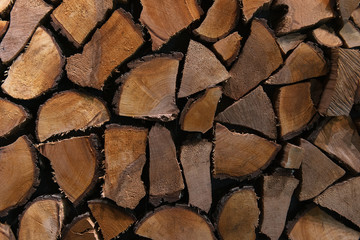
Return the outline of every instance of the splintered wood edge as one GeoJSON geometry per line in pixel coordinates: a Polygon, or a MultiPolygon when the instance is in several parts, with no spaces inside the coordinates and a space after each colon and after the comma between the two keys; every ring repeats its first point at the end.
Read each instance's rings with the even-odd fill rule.
{"type": "Polygon", "coordinates": [[[100,235],[99,234],[98,230],[96,228],[96,222],[95,220],[89,212],[86,212],[73,218],[71,222],[63,227],[61,231],[61,239],[64,239],[64,236],[66,236],[73,226],[80,221],[85,218],[89,217],[91,220],[93,224],[93,226],[92,226],[96,233],[96,236],[100,235]]]}
{"type": "Polygon", "coordinates": [[[17,104],[11,101],[10,101],[6,98],[0,98],[0,100],[3,100],[10,103],[15,105],[20,108],[23,113],[24,113],[25,119],[23,121],[8,132],[2,136],[0,136],[0,140],[2,138],[5,138],[15,132],[16,132],[22,128],[29,120],[32,116],[28,111],[28,110],[23,107],[23,105],[17,104]]]}

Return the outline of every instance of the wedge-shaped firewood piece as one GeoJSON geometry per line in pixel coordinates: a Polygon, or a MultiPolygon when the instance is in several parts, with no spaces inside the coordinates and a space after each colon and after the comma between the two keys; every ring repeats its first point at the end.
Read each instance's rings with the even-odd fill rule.
{"type": "Polygon", "coordinates": [[[153,119],[165,121],[170,121],[175,119],[179,111],[175,102],[175,95],[176,81],[179,64],[183,54],[174,54],[172,55],[158,55],[148,56],[141,60],[131,64],[132,70],[121,78],[122,84],[119,89],[114,98],[115,111],[118,115],[144,119],[153,119]]]}
{"type": "Polygon", "coordinates": [[[300,181],[291,176],[283,176],[279,174],[275,174],[270,176],[264,176],[263,183],[263,194],[262,201],[263,215],[261,227],[261,232],[269,237],[270,239],[275,240],[279,239],[280,236],[283,231],[290,203],[293,193],[299,182],[300,181]]]}
{"type": "Polygon", "coordinates": [[[280,124],[280,137],[286,140],[291,138],[297,135],[303,131],[307,126],[314,116],[316,112],[311,96],[311,82],[305,82],[292,85],[286,86],[281,87],[279,93],[277,94],[275,107],[276,111],[280,124]]]}
{"type": "Polygon", "coordinates": [[[7,100],[6,99],[0,98],[0,123],[1,121],[0,130],[0,137],[2,137],[6,136],[10,134],[15,130],[19,128],[23,124],[30,118],[30,116],[24,108],[20,105],[18,105],[7,100]]]}
{"type": "Polygon", "coordinates": [[[307,79],[322,76],[327,74],[328,70],[327,63],[323,55],[322,51],[311,44],[307,43],[300,43],[298,47],[294,50],[286,60],[284,66],[276,73],[269,78],[266,82],[268,84],[289,84],[301,81],[307,79]]]}
{"type": "Polygon", "coordinates": [[[343,20],[345,20],[349,19],[352,13],[359,5],[359,0],[339,0],[337,1],[340,13],[341,16],[343,20]]]}
{"type": "Polygon", "coordinates": [[[149,135],[150,162],[149,171],[150,190],[149,191],[150,197],[149,201],[156,206],[160,204],[162,200],[169,202],[174,202],[181,198],[181,192],[184,188],[184,184],[179,164],[176,155],[176,149],[170,131],[164,127],[158,124],[157,124],[151,128],[149,135]]]}
{"type": "Polygon", "coordinates": [[[87,37],[91,30],[93,30],[99,22],[103,20],[105,15],[113,6],[113,1],[109,0],[102,1],[90,0],[63,0],[61,4],[52,12],[51,16],[52,20],[52,24],[55,29],[60,29],[61,33],[67,37],[74,45],[78,47],[83,44],[86,37],[87,37]]]}
{"type": "Polygon", "coordinates": [[[181,129],[185,131],[200,132],[204,133],[208,131],[213,126],[213,122],[216,109],[220,98],[222,94],[221,87],[211,88],[206,90],[205,94],[197,100],[193,99],[189,99],[181,115],[180,120],[181,129]]]}
{"type": "Polygon", "coordinates": [[[198,28],[194,30],[195,34],[200,36],[204,41],[214,42],[224,37],[229,34],[231,30],[235,27],[239,18],[240,11],[239,0],[215,0],[213,4],[208,11],[206,16],[204,20],[198,28]]]}
{"type": "Polygon", "coordinates": [[[140,0],[143,7],[140,17],[140,21],[146,26],[150,34],[152,41],[152,50],[158,50],[161,46],[169,41],[169,39],[175,35],[180,31],[186,28],[194,21],[199,19],[203,12],[196,0],[181,0],[177,1],[169,0],[140,0]]]}
{"type": "Polygon", "coordinates": [[[104,146],[105,154],[105,178],[103,188],[103,197],[109,198],[116,202],[117,205],[127,208],[135,209],[139,202],[146,194],[144,184],[141,179],[142,170],[146,160],[146,150],[148,130],[144,128],[139,128],[128,126],[122,126],[113,124],[108,126],[105,132],[105,142],[104,146]]]}
{"type": "Polygon", "coordinates": [[[313,133],[315,134],[313,143],[324,151],[336,157],[340,162],[344,164],[352,170],[356,172],[360,172],[360,137],[357,131],[355,126],[350,117],[344,117],[336,117],[332,119],[322,127],[318,133],[313,133]]]}
{"type": "Polygon", "coordinates": [[[360,8],[355,9],[353,12],[352,11],[351,17],[353,21],[356,25],[358,27],[360,27],[360,8]]]}
{"type": "Polygon", "coordinates": [[[236,59],[238,55],[240,50],[242,37],[236,32],[235,32],[224,38],[222,39],[213,44],[213,47],[216,52],[220,57],[222,61],[224,61],[227,66],[230,66],[235,59],[236,59]]]}
{"type": "Polygon", "coordinates": [[[122,209],[104,200],[92,200],[88,202],[88,205],[92,215],[95,219],[99,226],[101,230],[104,240],[110,240],[112,239],[121,233],[125,231],[136,221],[135,217],[128,213],[122,209]]]}
{"type": "Polygon", "coordinates": [[[52,167],[53,168],[56,181],[64,192],[69,200],[75,204],[79,203],[95,184],[97,180],[98,168],[100,154],[97,150],[98,140],[94,134],[83,137],[75,137],[55,142],[50,142],[43,144],[41,144],[37,147],[42,155],[49,159],[52,167]]]}
{"type": "Polygon", "coordinates": [[[320,195],[314,201],[321,206],[329,209],[336,212],[351,221],[359,227],[360,227],[360,220],[359,216],[360,212],[360,204],[358,200],[360,197],[360,187],[359,189],[360,181],[360,177],[355,177],[345,181],[337,184],[329,188],[320,195]]]}
{"type": "Polygon", "coordinates": [[[280,48],[284,54],[287,54],[289,51],[294,49],[295,48],[302,42],[306,39],[307,35],[305,34],[296,33],[292,33],[280,37],[276,40],[280,48]]]}
{"type": "Polygon", "coordinates": [[[23,49],[38,25],[39,23],[44,17],[52,8],[51,6],[46,3],[42,0],[16,0],[14,5],[11,11],[10,18],[10,25],[8,30],[0,44],[0,57],[2,62],[6,64],[10,63],[23,49]]]}
{"type": "Polygon", "coordinates": [[[35,32],[25,52],[18,57],[11,66],[8,72],[8,75],[1,87],[4,92],[14,98],[28,100],[37,97],[41,95],[50,89],[56,86],[62,72],[64,61],[61,51],[55,40],[48,31],[42,27],[39,27],[35,32]]]}
{"type": "Polygon", "coordinates": [[[205,140],[200,141],[192,142],[184,144],[181,148],[180,158],[189,195],[189,204],[197,207],[203,210],[203,211],[208,212],[211,206],[212,202],[212,194],[210,170],[210,156],[212,149],[212,143],[205,140]]]}
{"type": "Polygon", "coordinates": [[[275,29],[277,34],[284,34],[302,29],[316,24],[321,21],[325,21],[335,17],[334,12],[332,8],[332,4],[333,4],[331,0],[306,0],[302,1],[292,0],[278,0],[274,5],[274,7],[285,5],[289,8],[287,12],[280,20],[275,29]]]}
{"type": "Polygon", "coordinates": [[[100,239],[98,234],[96,230],[95,229],[95,223],[91,218],[89,213],[85,213],[85,214],[79,216],[74,219],[65,229],[61,239],[64,240],[98,240],[100,239]]]}
{"type": "Polygon", "coordinates": [[[219,204],[218,209],[219,214],[216,221],[217,229],[222,240],[229,240],[233,239],[244,240],[255,240],[256,238],[255,228],[258,226],[258,221],[260,212],[258,208],[257,196],[253,188],[249,187],[245,187],[241,189],[234,189],[227,195],[222,198],[219,204]]]}
{"type": "Polygon", "coordinates": [[[61,230],[63,226],[63,222],[65,217],[65,211],[64,200],[58,196],[54,196],[42,196],[37,198],[31,203],[26,207],[25,211],[20,219],[18,234],[18,240],[36,240],[43,239],[54,240],[58,239],[61,235],[61,230]]]}
{"type": "Polygon", "coordinates": [[[10,226],[9,225],[0,223],[0,239],[3,240],[16,240],[16,239],[12,231],[10,226]]]}
{"type": "Polygon", "coordinates": [[[245,21],[249,21],[253,16],[256,11],[265,4],[272,2],[269,0],[242,0],[242,7],[244,18],[245,21]]]}
{"type": "Polygon", "coordinates": [[[350,21],[346,21],[344,24],[344,25],[340,31],[339,30],[339,35],[343,38],[344,42],[344,45],[348,48],[360,47],[360,32],[350,21]]]}
{"type": "Polygon", "coordinates": [[[318,207],[313,207],[297,219],[293,226],[288,235],[291,240],[307,240],[330,239],[354,240],[358,240],[360,237],[360,233],[344,225],[336,220],[318,207]]]}
{"type": "Polygon", "coordinates": [[[304,156],[304,149],[301,147],[288,143],[287,142],[283,148],[283,155],[280,164],[283,168],[294,169],[299,169],[304,156]]]}
{"type": "Polygon", "coordinates": [[[267,167],[280,149],[281,147],[273,142],[272,142],[253,134],[243,134],[231,132],[227,128],[220,124],[216,124],[214,157],[213,160],[214,164],[213,175],[217,178],[227,178],[225,177],[238,178],[253,177],[261,173],[261,170],[267,167]],[[261,151],[257,150],[261,149],[261,151]]]}
{"type": "Polygon", "coordinates": [[[66,68],[68,78],[73,82],[81,86],[95,88],[101,90],[103,87],[105,82],[115,68],[129,57],[134,54],[144,41],[140,27],[135,25],[130,14],[121,9],[114,12],[104,25],[95,32],[90,41],[85,45],[82,53],[73,55],[68,58],[66,68]]]}
{"type": "Polygon", "coordinates": [[[329,186],[345,174],[345,171],[333,162],[323,153],[316,147],[307,141],[301,138],[301,146],[304,150],[304,156],[301,167],[302,177],[301,186],[299,196],[300,201],[308,200],[317,196],[329,186]]]}
{"type": "Polygon", "coordinates": [[[66,133],[72,130],[82,130],[91,127],[96,127],[100,126],[110,118],[108,110],[103,102],[95,97],[75,91],[69,90],[71,91],[65,91],[55,95],[44,103],[39,109],[36,130],[38,139],[42,142],[54,135],[66,133]]]}
{"type": "Polygon", "coordinates": [[[256,130],[273,139],[276,139],[277,134],[275,116],[272,104],[270,100],[266,94],[263,90],[261,86],[260,86],[227,108],[222,112],[218,114],[215,120],[220,122],[243,126],[256,130]]]}
{"type": "Polygon", "coordinates": [[[325,25],[323,25],[313,30],[312,34],[315,40],[320,44],[329,48],[338,47],[342,46],[342,41],[336,34],[333,29],[330,28],[325,25]]]}
{"type": "Polygon", "coordinates": [[[229,80],[225,85],[224,91],[225,95],[237,100],[259,84],[263,80],[269,77],[271,73],[279,67],[283,62],[280,50],[270,29],[266,24],[264,20],[254,19],[252,22],[250,35],[246,42],[238,59],[234,64],[230,71],[231,78],[229,80]]]}
{"type": "Polygon", "coordinates": [[[0,180],[2,183],[0,189],[0,215],[5,215],[11,209],[26,202],[31,195],[35,190],[34,188],[38,185],[39,181],[38,179],[39,171],[36,165],[37,159],[34,147],[30,141],[26,136],[20,136],[14,143],[0,148],[0,180]]]}
{"type": "Polygon", "coordinates": [[[186,56],[182,79],[178,95],[179,98],[185,97],[195,93],[229,79],[230,75],[226,69],[211,51],[203,45],[195,41],[191,40],[190,41],[188,49],[186,56]]]}
{"type": "Polygon", "coordinates": [[[216,239],[213,233],[213,227],[209,221],[209,220],[186,206],[178,205],[174,207],[164,206],[154,210],[156,211],[147,214],[135,227],[135,233],[144,237],[156,240],[166,240],[171,239],[175,240],[190,239],[205,239],[212,240],[216,239]]]}
{"type": "Polygon", "coordinates": [[[338,48],[332,50],[331,54],[331,58],[332,64],[329,78],[330,78],[325,88],[321,98],[318,111],[323,115],[328,116],[332,116],[349,115],[353,105],[360,78],[360,51],[347,49],[338,48]]]}

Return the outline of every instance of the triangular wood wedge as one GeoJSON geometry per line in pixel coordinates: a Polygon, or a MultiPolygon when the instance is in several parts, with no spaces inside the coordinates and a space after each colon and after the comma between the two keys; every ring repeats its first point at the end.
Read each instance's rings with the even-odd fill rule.
{"type": "Polygon", "coordinates": [[[304,149],[299,146],[294,145],[287,142],[284,146],[282,150],[283,151],[283,155],[280,164],[283,168],[292,169],[299,169],[304,156],[304,149]]]}
{"type": "Polygon", "coordinates": [[[242,0],[242,9],[245,21],[249,21],[253,16],[256,11],[265,4],[269,3],[272,1],[270,0],[242,0]]]}
{"type": "Polygon", "coordinates": [[[339,35],[343,38],[344,42],[344,45],[348,48],[360,47],[360,31],[354,26],[352,22],[348,21],[347,20],[344,24],[344,25],[340,31],[339,30],[339,35]]]}
{"type": "Polygon", "coordinates": [[[235,59],[236,59],[238,55],[240,50],[242,37],[236,32],[235,32],[220,40],[213,44],[213,47],[216,52],[221,58],[222,62],[223,60],[227,66],[230,66],[235,59]]]}
{"type": "Polygon", "coordinates": [[[60,239],[65,240],[99,240],[100,238],[98,233],[95,228],[95,223],[93,219],[91,218],[89,213],[85,213],[85,214],[78,216],[68,225],[67,225],[63,231],[62,238],[60,239]]]}
{"type": "Polygon", "coordinates": [[[282,36],[277,38],[276,40],[280,48],[284,54],[286,54],[290,51],[297,47],[299,44],[305,40],[307,36],[306,34],[296,33],[289,33],[291,34],[284,35],[282,36]]]}
{"type": "Polygon", "coordinates": [[[14,131],[22,126],[30,117],[30,116],[24,108],[20,105],[18,105],[7,100],[2,98],[0,98],[0,123],[1,121],[0,130],[0,137],[2,137],[6,136],[10,134],[14,131]]]}

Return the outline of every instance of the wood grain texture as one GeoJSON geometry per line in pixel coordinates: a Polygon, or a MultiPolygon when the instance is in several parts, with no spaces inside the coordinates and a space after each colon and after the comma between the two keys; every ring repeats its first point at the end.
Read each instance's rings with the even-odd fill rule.
{"type": "Polygon", "coordinates": [[[3,37],[7,30],[9,26],[9,21],[4,20],[0,20],[0,39],[3,37]]]}
{"type": "Polygon", "coordinates": [[[304,157],[304,150],[302,147],[291,144],[287,142],[283,147],[283,155],[281,159],[280,165],[284,168],[293,169],[299,169],[301,164],[304,157]]]}
{"type": "Polygon", "coordinates": [[[340,31],[339,30],[339,35],[341,36],[344,41],[344,45],[348,48],[360,47],[360,32],[350,21],[346,21],[344,24],[344,25],[340,31]]]}
{"type": "Polygon", "coordinates": [[[242,7],[244,19],[245,21],[249,21],[253,16],[255,12],[265,4],[267,4],[271,2],[270,0],[242,0],[242,7]]]}
{"type": "Polygon", "coordinates": [[[223,62],[225,62],[226,66],[230,66],[236,59],[240,51],[242,37],[237,33],[239,32],[235,32],[220,40],[213,44],[213,47],[215,51],[220,57],[223,62]]]}
{"type": "Polygon", "coordinates": [[[3,240],[16,240],[15,236],[12,231],[10,225],[0,223],[0,239],[3,240]]]}
{"type": "Polygon", "coordinates": [[[144,42],[141,30],[139,26],[135,25],[130,14],[121,9],[117,9],[111,16],[94,34],[89,42],[83,47],[83,52],[70,56],[67,60],[66,70],[68,78],[75,83],[84,87],[90,87],[102,90],[105,82],[115,68],[132,55],[133,55],[144,42]]]}
{"type": "Polygon", "coordinates": [[[332,48],[333,47],[338,47],[342,46],[342,41],[336,34],[333,29],[330,28],[325,25],[323,25],[313,30],[312,34],[315,40],[320,44],[326,47],[332,48]]]}
{"type": "Polygon", "coordinates": [[[354,10],[351,15],[351,18],[358,28],[359,26],[360,28],[360,8],[358,8],[354,10]]]}
{"type": "Polygon", "coordinates": [[[66,227],[63,232],[62,236],[62,240],[99,240],[100,238],[95,228],[95,223],[91,218],[89,213],[85,213],[85,214],[78,216],[68,225],[66,227]]]}
{"type": "Polygon", "coordinates": [[[351,14],[359,5],[359,0],[338,0],[338,6],[340,13],[340,15],[343,20],[346,20],[350,18],[351,14]]]}
{"type": "Polygon", "coordinates": [[[14,131],[22,126],[30,117],[29,113],[22,107],[24,106],[18,105],[4,98],[0,98],[0,123],[1,121],[0,130],[0,137],[2,137],[6,136],[10,134],[14,131]]]}
{"type": "Polygon", "coordinates": [[[306,34],[296,33],[289,33],[291,34],[284,35],[282,36],[277,38],[276,40],[280,48],[284,54],[286,54],[290,51],[297,47],[299,44],[305,40],[307,36],[306,34]]]}

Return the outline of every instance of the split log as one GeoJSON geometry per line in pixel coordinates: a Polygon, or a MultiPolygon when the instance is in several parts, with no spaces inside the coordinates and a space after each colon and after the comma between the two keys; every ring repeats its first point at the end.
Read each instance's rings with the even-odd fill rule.
{"type": "Polygon", "coordinates": [[[297,219],[292,228],[289,232],[289,238],[292,240],[306,240],[329,239],[356,240],[358,240],[360,236],[360,233],[352,229],[347,227],[341,223],[337,221],[332,217],[317,207],[313,207],[297,219]]]}
{"type": "Polygon", "coordinates": [[[275,174],[270,176],[264,176],[263,181],[262,214],[263,216],[261,226],[261,232],[266,235],[271,239],[277,240],[280,236],[283,231],[290,203],[293,193],[299,182],[300,181],[291,176],[283,176],[279,174],[275,174]]]}
{"type": "Polygon", "coordinates": [[[304,28],[309,27],[316,24],[320,22],[326,21],[336,16],[332,8],[332,0],[306,0],[302,1],[292,0],[279,0],[275,2],[273,7],[277,7],[283,5],[285,5],[289,8],[285,16],[283,16],[275,28],[278,35],[282,35],[291,32],[297,31],[304,28]]]}
{"type": "Polygon", "coordinates": [[[257,10],[263,6],[263,5],[268,4],[272,1],[270,0],[242,0],[242,9],[244,17],[244,20],[247,22],[251,19],[257,10]]]}
{"type": "Polygon", "coordinates": [[[1,1],[0,2],[0,15],[3,19],[4,18],[7,16],[11,9],[15,1],[11,0],[3,0],[1,1]]]}
{"type": "Polygon", "coordinates": [[[107,126],[105,133],[105,142],[104,146],[105,154],[105,177],[102,196],[108,198],[116,202],[116,204],[125,208],[129,208],[133,209],[137,206],[139,202],[146,194],[144,184],[141,179],[142,170],[146,160],[146,150],[148,130],[144,128],[137,128],[129,126],[123,126],[112,124],[107,126]]]}
{"type": "Polygon", "coordinates": [[[325,59],[321,50],[310,43],[300,43],[298,47],[294,50],[286,60],[284,66],[276,73],[269,78],[265,83],[274,85],[281,84],[289,84],[301,81],[306,79],[318,77],[326,75],[328,72],[328,68],[327,63],[325,59]]]}
{"type": "Polygon", "coordinates": [[[96,30],[90,41],[85,45],[82,53],[77,54],[70,56],[67,60],[66,70],[69,79],[73,82],[84,87],[90,87],[102,90],[105,82],[114,69],[137,51],[144,41],[140,27],[135,25],[130,14],[121,9],[115,11],[102,27],[96,30]]]}
{"type": "Polygon", "coordinates": [[[267,167],[277,154],[281,147],[277,144],[253,134],[246,134],[234,133],[228,130],[227,128],[220,124],[216,124],[215,139],[215,145],[213,161],[214,163],[213,176],[216,178],[248,178],[254,177],[261,173],[261,170],[267,167]],[[261,148],[261,152],[257,150],[261,148]]]}
{"type": "Polygon", "coordinates": [[[266,94],[261,86],[260,86],[245,96],[241,98],[236,102],[217,115],[215,119],[217,121],[247,127],[260,132],[270,138],[276,139],[277,135],[276,123],[275,119],[275,115],[272,104],[270,100],[266,94]]]}
{"type": "Polygon", "coordinates": [[[133,69],[128,73],[123,76],[120,80],[122,84],[115,95],[113,102],[115,106],[115,112],[121,116],[126,116],[143,119],[152,119],[166,121],[173,121],[177,116],[179,111],[175,102],[176,80],[178,72],[179,62],[182,58],[182,54],[177,53],[170,55],[154,55],[145,57],[140,60],[135,62],[130,65],[133,69]]]}
{"type": "Polygon", "coordinates": [[[281,138],[286,140],[290,139],[299,134],[309,125],[309,123],[313,118],[316,112],[314,105],[311,98],[311,82],[305,82],[292,85],[286,86],[281,87],[279,92],[276,98],[275,108],[280,124],[280,134],[281,138]]]}
{"type": "Polygon", "coordinates": [[[189,195],[189,204],[197,207],[201,209],[206,212],[208,212],[211,206],[212,202],[212,192],[210,170],[210,156],[212,149],[212,143],[204,140],[188,143],[181,146],[180,158],[189,195]]]}
{"type": "Polygon", "coordinates": [[[196,132],[200,132],[204,133],[208,131],[208,130],[212,128],[216,109],[222,93],[221,87],[208,88],[205,93],[200,98],[196,99],[189,99],[183,110],[181,114],[180,121],[181,129],[185,131],[196,132]]]}
{"type": "Polygon", "coordinates": [[[1,20],[0,21],[0,39],[3,37],[7,30],[9,25],[9,21],[1,20]]]}
{"type": "Polygon", "coordinates": [[[149,179],[150,183],[149,198],[150,203],[157,207],[160,204],[162,200],[169,202],[174,202],[180,199],[182,190],[184,189],[184,184],[179,164],[176,155],[176,148],[169,130],[159,124],[155,124],[151,129],[149,133],[150,164],[149,169],[149,179]]]}
{"type": "Polygon", "coordinates": [[[351,221],[359,227],[360,227],[360,220],[359,216],[360,212],[360,205],[358,200],[360,196],[360,191],[359,187],[360,181],[360,177],[355,177],[345,181],[337,184],[329,188],[320,195],[314,201],[321,206],[329,209],[336,212],[351,221]]]}
{"type": "Polygon", "coordinates": [[[301,147],[288,143],[287,142],[283,148],[283,155],[280,164],[283,168],[294,169],[299,169],[301,164],[304,157],[304,149],[301,147]]]}
{"type": "Polygon", "coordinates": [[[351,18],[358,28],[359,26],[360,28],[360,8],[358,8],[354,10],[351,15],[351,18]]]}
{"type": "Polygon", "coordinates": [[[90,214],[89,213],[85,213],[85,214],[79,216],[74,219],[65,229],[61,239],[64,240],[98,240],[100,239],[98,234],[95,228],[95,222],[90,218],[90,214]]]}
{"type": "Polygon", "coordinates": [[[218,206],[218,214],[216,222],[217,224],[217,229],[222,240],[230,240],[234,239],[243,240],[255,240],[256,238],[255,228],[258,226],[258,221],[260,212],[258,208],[257,197],[255,192],[253,188],[249,187],[245,187],[241,189],[234,189],[227,195],[222,198],[218,206]]]}
{"type": "Polygon", "coordinates": [[[42,0],[34,0],[30,1],[26,0],[16,0],[14,5],[11,11],[10,18],[10,25],[8,30],[5,35],[0,44],[0,56],[2,63],[9,64],[23,49],[38,25],[41,20],[45,17],[52,8],[51,6],[47,4],[42,0]]]}
{"type": "Polygon", "coordinates": [[[18,240],[36,240],[43,239],[54,240],[58,239],[61,235],[61,230],[63,226],[63,222],[65,217],[65,211],[64,200],[58,196],[52,195],[50,196],[41,196],[37,198],[31,203],[27,206],[23,214],[20,219],[18,234],[18,240]]]}
{"type": "Polygon", "coordinates": [[[354,103],[354,100],[359,82],[360,76],[360,51],[356,50],[351,50],[338,48],[332,50],[331,55],[332,60],[331,70],[328,82],[323,92],[319,106],[319,113],[326,116],[332,116],[349,115],[350,112],[354,103]]]}
{"type": "Polygon", "coordinates": [[[324,151],[336,157],[337,161],[338,160],[347,167],[356,172],[360,172],[360,137],[357,131],[355,126],[350,117],[334,117],[320,129],[319,132],[314,132],[314,135],[312,136],[314,139],[313,143],[318,147],[324,151]]]}
{"type": "Polygon", "coordinates": [[[143,7],[140,17],[140,21],[146,26],[148,30],[152,40],[152,50],[157,50],[162,47],[162,45],[168,42],[170,38],[177,34],[180,31],[186,28],[193,22],[199,19],[203,12],[196,0],[185,1],[185,0],[176,1],[168,0],[163,0],[157,1],[151,0],[140,0],[143,7]]]}
{"type": "Polygon", "coordinates": [[[84,198],[93,187],[97,181],[98,175],[98,167],[100,160],[100,153],[97,148],[99,144],[98,140],[95,134],[91,134],[90,136],[76,137],[55,142],[50,142],[38,145],[37,148],[42,155],[49,159],[53,170],[54,170],[55,179],[60,188],[64,192],[68,199],[76,205],[84,198]]]}
{"type": "Polygon", "coordinates": [[[220,40],[213,44],[213,47],[215,51],[220,57],[223,62],[225,62],[226,66],[230,66],[236,59],[238,55],[240,50],[242,37],[237,33],[239,32],[235,32],[220,40]]]}
{"type": "Polygon", "coordinates": [[[344,25],[340,31],[339,30],[339,35],[341,36],[344,41],[344,45],[348,48],[360,47],[360,32],[350,21],[346,21],[344,24],[344,25]]]}
{"type": "Polygon", "coordinates": [[[166,240],[170,239],[174,240],[191,239],[201,239],[214,240],[216,239],[213,233],[213,227],[206,218],[193,211],[187,207],[178,205],[174,207],[165,206],[157,209],[153,212],[145,216],[135,227],[135,233],[142,236],[152,239],[161,240],[166,240]]]}
{"type": "Polygon", "coordinates": [[[194,30],[194,33],[204,40],[210,42],[214,42],[226,36],[233,30],[236,25],[238,21],[240,12],[240,8],[238,0],[215,0],[213,4],[208,11],[204,20],[198,28],[194,30]]]}
{"type": "Polygon", "coordinates": [[[29,113],[20,105],[18,105],[7,100],[2,98],[0,98],[0,123],[1,121],[0,130],[0,137],[4,137],[9,135],[13,133],[13,132],[21,127],[30,117],[29,113]]]}
{"type": "Polygon", "coordinates": [[[190,95],[229,79],[230,75],[226,69],[216,57],[215,54],[203,45],[195,41],[190,40],[186,56],[180,88],[178,94],[178,98],[186,97],[190,95]]]}
{"type": "Polygon", "coordinates": [[[302,42],[306,39],[307,35],[298,33],[292,33],[280,37],[276,39],[277,42],[280,48],[284,54],[288,54],[287,53],[295,48],[302,42]]]}
{"type": "Polygon", "coordinates": [[[40,106],[38,114],[36,130],[37,138],[42,142],[54,135],[67,133],[72,130],[82,130],[91,127],[96,127],[100,126],[110,118],[108,110],[103,102],[95,97],[75,91],[71,90],[69,91],[65,91],[55,95],[40,106]]]}
{"type": "Polygon", "coordinates": [[[113,1],[109,0],[101,1],[92,0],[88,1],[82,0],[65,0],[51,13],[52,24],[55,29],[58,30],[72,42],[76,47],[80,47],[84,42],[84,41],[89,34],[96,26],[99,22],[103,20],[106,13],[113,8],[113,1]]]}
{"type": "Polygon", "coordinates": [[[38,97],[57,85],[62,73],[62,69],[65,62],[59,47],[49,31],[42,27],[38,27],[31,39],[30,43],[25,52],[18,57],[11,66],[8,72],[8,75],[1,87],[4,92],[14,98],[27,100],[38,97]]]}
{"type": "Polygon", "coordinates": [[[359,0],[338,0],[337,3],[339,8],[340,14],[343,20],[348,20],[350,17],[352,13],[359,5],[359,0]]]}
{"type": "Polygon", "coordinates": [[[0,223],[0,239],[3,240],[16,240],[16,239],[12,231],[10,226],[9,225],[0,223]]]}
{"type": "Polygon", "coordinates": [[[104,200],[92,200],[88,202],[88,205],[92,215],[98,224],[101,230],[104,240],[110,240],[117,236],[121,233],[125,231],[136,221],[135,217],[130,214],[126,212],[122,209],[112,204],[111,204],[104,200]]]}
{"type": "Polygon", "coordinates": [[[345,171],[333,162],[324,154],[320,150],[310,143],[303,139],[301,139],[301,146],[304,150],[304,156],[301,167],[301,186],[299,194],[299,200],[302,201],[307,200],[313,198],[317,196],[329,186],[344,175],[345,171]]]}
{"type": "Polygon", "coordinates": [[[320,44],[326,47],[333,48],[342,46],[342,40],[335,34],[334,30],[330,28],[325,25],[320,26],[320,27],[313,30],[312,34],[315,40],[320,44]]]}
{"type": "Polygon", "coordinates": [[[29,139],[25,136],[20,136],[14,143],[0,148],[0,179],[2,183],[0,189],[0,216],[6,215],[8,211],[16,207],[25,203],[30,197],[39,183],[39,170],[37,167],[37,158],[34,147],[29,139]]]}
{"type": "Polygon", "coordinates": [[[251,32],[249,37],[245,43],[244,47],[241,52],[238,59],[234,64],[230,71],[231,78],[226,82],[224,89],[224,94],[236,100],[237,100],[259,84],[262,81],[269,77],[271,73],[279,67],[283,62],[280,50],[271,31],[264,20],[254,19],[251,26],[251,32]]]}

